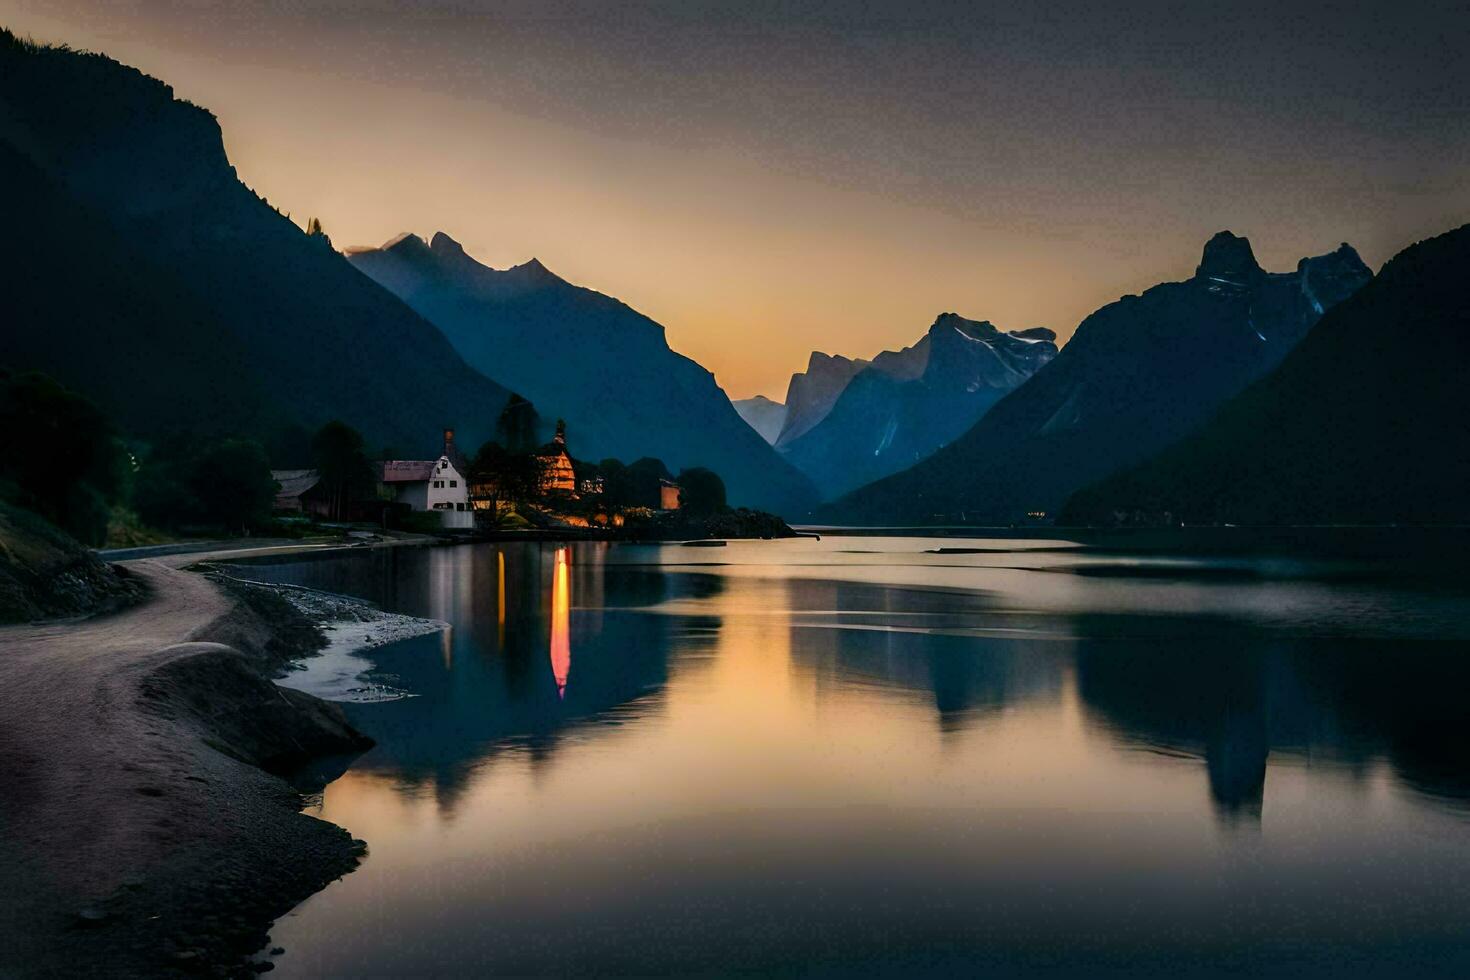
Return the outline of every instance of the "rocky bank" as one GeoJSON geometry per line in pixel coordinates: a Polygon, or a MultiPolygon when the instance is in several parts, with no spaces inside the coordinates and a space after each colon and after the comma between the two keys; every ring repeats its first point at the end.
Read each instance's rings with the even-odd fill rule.
{"type": "Polygon", "coordinates": [[[144,591],[142,582],[117,566],[108,565],[85,548],[38,517],[0,503],[0,624],[85,614],[129,605],[142,599],[144,591]]]}
{"type": "Polygon", "coordinates": [[[244,975],[270,967],[246,962],[266,941],[270,922],[328,883],[353,869],[366,848],[340,828],[300,813],[303,789],[282,778],[307,759],[339,755],[343,762],[372,743],[350,726],[338,706],[269,682],[284,657],[322,641],[301,618],[269,619],[269,604],[243,602],[205,577],[152,560],[130,563],[124,572],[148,597],[124,611],[84,619],[0,628],[0,766],[9,784],[0,798],[0,971],[4,977],[91,975],[135,977],[177,974],[244,975]]]}

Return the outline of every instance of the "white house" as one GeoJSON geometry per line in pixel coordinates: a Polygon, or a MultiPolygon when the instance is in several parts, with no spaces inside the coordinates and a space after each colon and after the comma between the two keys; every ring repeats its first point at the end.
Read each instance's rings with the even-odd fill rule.
{"type": "Polygon", "coordinates": [[[440,512],[444,528],[473,528],[474,518],[470,505],[468,481],[455,463],[458,454],[453,447],[453,430],[445,430],[445,450],[437,460],[392,460],[381,463],[381,482],[397,501],[408,504],[413,511],[435,511],[440,512]]]}

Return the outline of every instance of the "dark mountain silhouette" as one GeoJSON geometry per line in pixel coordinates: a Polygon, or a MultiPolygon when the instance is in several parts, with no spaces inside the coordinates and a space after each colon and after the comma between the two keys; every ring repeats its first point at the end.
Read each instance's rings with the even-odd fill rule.
{"type": "Polygon", "coordinates": [[[1076,493],[1065,511],[1065,519],[1087,523],[1131,519],[1136,510],[1146,520],[1159,520],[1165,512],[1190,523],[1289,524],[1308,523],[1437,523],[1470,521],[1470,424],[1467,420],[1466,374],[1470,369],[1470,229],[1469,225],[1409,247],[1389,261],[1373,281],[1327,313],[1278,369],[1229,402],[1209,422],[1151,460],[1076,493]]]}
{"type": "Polygon", "coordinates": [[[1059,354],[1022,386],[995,405],[970,431],[916,466],[860,489],[823,509],[824,520],[861,523],[966,521],[1008,523],[1024,519],[1028,512],[1055,512],[1073,491],[1161,450],[1209,417],[1223,403],[1277,365],[1326,311],[1372,277],[1354,250],[1345,244],[1330,254],[1301,260],[1292,273],[1268,274],[1256,264],[1247,241],[1223,231],[1208,242],[1194,278],[1165,284],[1107,305],[1085,319],[1059,354]]]}
{"type": "Polygon", "coordinates": [[[310,237],[240,183],[226,157],[218,124],[206,110],[175,99],[168,85],[102,56],[35,46],[0,32],[0,162],[9,231],[0,241],[0,261],[8,273],[0,364],[42,370],[92,398],[130,434],[152,436],[179,429],[250,434],[271,442],[339,417],[361,429],[371,445],[430,450],[448,423],[471,437],[489,435],[509,392],[469,367],[432,325],[350,266],[321,236],[310,237]]]}
{"type": "Polygon", "coordinates": [[[749,399],[733,400],[732,404],[741,418],[769,443],[774,443],[784,423],[786,415],[786,406],[761,395],[757,395],[749,399]]]}
{"type": "Polygon", "coordinates": [[[570,442],[578,458],[658,458],[675,470],[703,465],[724,478],[732,503],[794,513],[805,511],[815,497],[811,485],[740,418],[708,370],[667,347],[662,326],[615,299],[560,279],[536,260],[502,271],[479,264],[448,236],[438,232],[429,243],[406,234],[380,248],[355,251],[350,257],[355,265],[439,327],[471,365],[494,365],[497,377],[534,402],[544,417],[559,415],[568,421],[570,442]]]}
{"type": "Polygon", "coordinates": [[[782,450],[793,441],[803,435],[824,418],[853,377],[869,365],[868,361],[814,351],[810,356],[806,371],[792,374],[789,384],[785,402],[787,413],[782,429],[774,444],[782,450]]]}
{"type": "Polygon", "coordinates": [[[826,497],[833,497],[914,464],[969,429],[1002,397],[1018,387],[1056,354],[1055,334],[1044,327],[1003,333],[988,322],[968,320],[953,313],[943,313],[916,344],[898,352],[882,352],[848,382],[827,414],[804,434],[783,444],[785,457],[811,478],[826,497]]]}

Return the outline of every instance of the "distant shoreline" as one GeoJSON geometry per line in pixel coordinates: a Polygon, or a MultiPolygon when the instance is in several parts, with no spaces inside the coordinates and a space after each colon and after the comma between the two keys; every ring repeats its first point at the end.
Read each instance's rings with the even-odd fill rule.
{"type": "MultiPolygon", "coordinates": [[[[342,540],[270,538],[254,539],[247,538],[186,541],[136,547],[93,550],[102,561],[114,563],[154,558],[193,558],[200,561],[216,558],[221,560],[301,554],[338,554],[373,549],[403,547],[436,547],[488,543],[598,541],[673,545],[702,540],[777,540],[776,536],[743,536],[735,535],[702,537],[678,535],[661,537],[610,529],[551,528],[484,531],[427,535],[399,535],[354,541],[342,540]]],[[[781,537],[804,536],[800,531],[781,537]]]]}
{"type": "MultiPolygon", "coordinates": [[[[1456,561],[1470,549],[1470,525],[1367,525],[1104,527],[939,525],[864,526],[792,524],[795,535],[859,537],[892,536],[940,539],[973,538],[1064,543],[1068,549],[1098,552],[1217,556],[1224,555],[1430,561],[1436,563],[1456,561]]],[[[360,542],[276,539],[185,542],[138,548],[101,550],[95,552],[103,561],[114,562],[153,558],[182,558],[231,560],[309,554],[327,556],[379,548],[448,546],[485,543],[602,541],[675,545],[698,539],[641,537],[575,528],[492,532],[458,535],[411,536],[360,542]]],[[[731,537],[727,540],[767,540],[731,537]]]]}
{"type": "Polygon", "coordinates": [[[1280,557],[1406,560],[1458,562],[1470,547],[1470,525],[1351,525],[1124,527],[1001,526],[955,525],[870,527],[858,526],[793,525],[799,531],[812,531],[831,536],[895,536],[946,539],[959,538],[1063,542],[1078,551],[1214,556],[1228,555],[1280,557]]]}

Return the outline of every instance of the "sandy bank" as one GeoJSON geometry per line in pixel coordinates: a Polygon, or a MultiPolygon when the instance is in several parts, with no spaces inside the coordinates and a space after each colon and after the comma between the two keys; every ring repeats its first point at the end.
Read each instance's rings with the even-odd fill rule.
{"type": "Polygon", "coordinates": [[[273,630],[205,577],[144,560],[128,568],[149,590],[148,600],[123,612],[86,620],[0,628],[0,768],[9,782],[0,799],[0,976],[152,976],[179,971],[229,974],[266,939],[269,922],[355,865],[362,847],[339,828],[301,814],[299,795],[276,774],[308,757],[362,750],[367,744],[334,705],[269,683],[270,658],[263,652],[273,630]]]}
{"type": "Polygon", "coordinates": [[[228,629],[236,646],[260,645],[263,660],[275,667],[272,677],[278,685],[334,702],[374,702],[409,696],[406,692],[371,677],[372,661],[362,653],[403,639],[449,630],[449,623],[386,612],[361,599],[280,583],[264,583],[238,577],[249,569],[202,565],[206,574],[256,615],[248,619],[272,623],[270,635],[255,638],[232,626],[228,629]]]}

